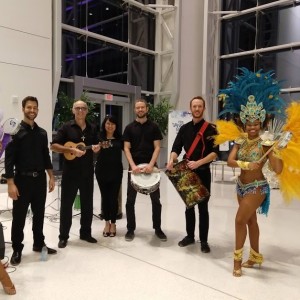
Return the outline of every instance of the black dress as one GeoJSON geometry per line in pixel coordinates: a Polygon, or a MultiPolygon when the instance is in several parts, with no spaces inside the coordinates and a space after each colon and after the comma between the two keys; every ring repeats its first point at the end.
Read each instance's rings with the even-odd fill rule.
{"type": "MultiPolygon", "coordinates": [[[[116,220],[118,209],[118,196],[122,180],[123,174],[122,156],[123,142],[119,139],[110,139],[111,146],[107,148],[101,148],[101,149],[98,155],[95,170],[96,177],[101,193],[102,213],[105,220],[114,223],[116,222],[116,220]]],[[[104,139],[105,142],[108,139],[104,139]]]]}

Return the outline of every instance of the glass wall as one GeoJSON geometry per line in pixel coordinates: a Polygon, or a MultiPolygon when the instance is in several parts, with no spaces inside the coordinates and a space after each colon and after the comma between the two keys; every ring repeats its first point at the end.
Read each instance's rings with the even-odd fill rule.
{"type": "MultiPolygon", "coordinates": [[[[300,88],[300,33],[299,29],[300,19],[300,3],[286,3],[265,9],[259,9],[249,13],[237,15],[229,18],[222,18],[221,27],[221,44],[220,87],[224,88],[227,84],[238,72],[237,67],[245,67],[253,71],[261,69],[265,71],[274,70],[277,78],[282,81],[282,88],[300,88]],[[258,49],[269,49],[266,51],[257,51],[258,49]],[[230,58],[231,53],[236,55],[230,58]]],[[[238,1],[222,0],[222,10],[227,11],[241,10],[255,8],[256,6],[279,1],[263,1],[243,0],[238,1]]],[[[288,93],[283,96],[287,101],[299,99],[299,94],[288,93]]]]}
{"type": "MultiPolygon", "coordinates": [[[[141,86],[143,90],[149,91],[153,91],[154,87],[154,56],[130,49],[119,44],[121,43],[108,42],[97,38],[93,38],[81,33],[77,33],[64,29],[62,33],[62,78],[70,78],[75,75],[83,76],[116,82],[141,86]]],[[[62,23],[77,28],[119,41],[151,50],[155,50],[155,15],[141,10],[120,0],[62,0],[62,23]]],[[[156,1],[145,1],[137,1],[144,4],[152,4],[156,1]]]]}

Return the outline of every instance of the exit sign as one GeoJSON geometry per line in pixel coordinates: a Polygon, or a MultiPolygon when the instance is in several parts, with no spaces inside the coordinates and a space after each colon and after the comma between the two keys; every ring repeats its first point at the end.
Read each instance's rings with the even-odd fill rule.
{"type": "Polygon", "coordinates": [[[111,94],[104,94],[104,100],[109,101],[113,101],[113,95],[111,94]]]}

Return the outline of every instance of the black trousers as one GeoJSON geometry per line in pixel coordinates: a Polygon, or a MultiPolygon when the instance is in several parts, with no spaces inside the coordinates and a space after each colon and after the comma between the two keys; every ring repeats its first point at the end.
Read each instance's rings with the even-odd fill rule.
{"type": "Polygon", "coordinates": [[[121,184],[122,180],[122,177],[117,179],[118,180],[107,181],[99,176],[95,175],[100,189],[101,195],[102,210],[105,221],[111,221],[111,223],[116,223],[116,219],[118,211],[118,197],[121,184]]]}
{"type": "MultiPolygon", "coordinates": [[[[209,219],[208,204],[210,197],[209,195],[205,200],[198,204],[199,220],[199,237],[201,242],[207,242],[208,237],[209,225],[209,219]]],[[[195,213],[195,208],[194,207],[186,209],[185,213],[186,221],[186,228],[187,236],[194,239],[195,233],[195,226],[196,222],[195,213]]],[[[200,178],[203,184],[208,190],[210,193],[211,189],[211,173],[209,168],[202,170],[196,170],[195,172],[200,178]]]]}
{"type": "MultiPolygon", "coordinates": [[[[137,194],[137,192],[132,186],[130,182],[131,173],[128,173],[127,194],[126,209],[127,223],[127,227],[128,231],[134,231],[136,228],[135,207],[135,203],[137,194]]],[[[160,192],[159,187],[157,190],[152,193],[150,193],[150,196],[152,204],[152,216],[153,228],[157,230],[161,228],[161,214],[162,206],[160,202],[160,192]]]]}
{"type": "Polygon", "coordinates": [[[71,174],[66,172],[62,174],[61,189],[61,198],[60,221],[60,229],[59,239],[67,240],[69,237],[69,232],[72,224],[73,210],[73,205],[78,189],[80,194],[81,213],[80,224],[81,225],[80,232],[80,237],[87,237],[91,236],[91,227],[93,215],[93,189],[94,185],[93,178],[93,173],[87,177],[83,177],[78,174],[71,174]]]}
{"type": "Polygon", "coordinates": [[[29,205],[30,203],[33,216],[32,220],[33,242],[34,247],[42,247],[44,244],[44,236],[43,231],[45,208],[46,197],[47,193],[47,188],[46,173],[43,173],[36,177],[16,175],[15,179],[15,183],[18,189],[20,195],[18,200],[13,200],[12,221],[11,235],[12,247],[14,251],[20,252],[23,250],[24,228],[29,205]]]}

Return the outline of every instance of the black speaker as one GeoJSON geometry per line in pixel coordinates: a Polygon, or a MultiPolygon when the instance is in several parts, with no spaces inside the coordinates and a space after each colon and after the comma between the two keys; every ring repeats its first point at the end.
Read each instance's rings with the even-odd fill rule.
{"type": "Polygon", "coordinates": [[[0,260],[4,259],[5,253],[5,244],[3,231],[3,227],[1,221],[0,223],[0,260]]]}

